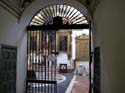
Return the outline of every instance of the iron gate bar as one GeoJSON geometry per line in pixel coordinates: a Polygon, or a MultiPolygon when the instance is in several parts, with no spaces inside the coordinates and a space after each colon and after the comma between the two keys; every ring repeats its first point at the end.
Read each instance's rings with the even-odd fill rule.
{"type": "Polygon", "coordinates": [[[36,78],[40,76],[39,75],[35,78],[27,78],[26,87],[27,90],[26,93],[34,93],[35,90],[35,93],[40,93],[37,91],[44,91],[46,93],[57,93],[56,89],[57,89],[56,72],[56,66],[51,66],[50,63],[45,63],[47,62],[47,58],[48,53],[50,54],[51,54],[57,55],[53,53],[52,53],[52,49],[54,49],[56,52],[56,46],[53,47],[55,48],[52,48],[52,44],[53,44],[51,41],[55,42],[55,44],[57,43],[50,38],[52,38],[51,35],[56,35],[56,30],[54,34],[54,31],[50,32],[52,31],[35,30],[31,30],[29,31],[28,32],[27,37],[28,37],[27,41],[28,47],[27,52],[29,55],[27,56],[29,59],[29,64],[28,63],[27,66],[28,67],[30,63],[31,64],[32,64],[30,68],[26,70],[31,70],[31,76],[35,75],[34,74],[32,71],[36,72],[41,75],[40,80],[39,78],[36,78]],[[44,63],[42,67],[42,68],[37,64],[41,63],[41,59],[40,61],[37,56],[34,55],[35,52],[36,54],[40,55],[38,54],[42,52],[40,51],[41,49],[43,54],[44,51],[42,50],[47,49],[49,53],[45,52],[44,61],[44,63]],[[39,88],[40,85],[41,87],[41,83],[43,85],[42,88],[39,88]],[[31,87],[29,89],[29,85],[30,83],[31,87]],[[53,77],[49,79],[50,76],[51,76],[53,77]],[[42,69],[42,70],[39,69],[39,67],[42,69]],[[49,75],[50,70],[51,72],[49,75]],[[38,41],[35,40],[40,40],[38,41]],[[41,79],[42,76],[42,81],[41,79]],[[48,86],[45,85],[47,84],[48,86]],[[32,85],[33,83],[33,87],[32,85]],[[46,42],[43,42],[44,41],[46,42]],[[46,46],[43,46],[44,45],[46,46]],[[41,74],[40,73],[41,71],[41,74]],[[46,73],[43,73],[44,72],[46,73]],[[54,82],[56,83],[53,83],[54,82]],[[52,91],[54,92],[51,92],[52,91]]]}
{"type": "MultiPolygon", "coordinates": [[[[73,14],[69,16],[69,18],[70,20],[74,18],[72,17],[75,17],[76,12],[73,12],[75,13],[71,13],[73,14]]],[[[74,8],[74,10],[75,10],[75,9],[74,8]]],[[[79,15],[78,14],[78,16],[79,16],[79,15]]]]}
{"type": "MultiPolygon", "coordinates": [[[[41,36],[39,37],[41,37],[40,42],[43,41],[43,34],[41,30],[40,32],[41,36]]],[[[43,68],[43,64],[45,63],[40,62],[42,63],[42,67],[41,72],[42,73],[41,76],[43,79],[43,72],[42,74],[43,68]]],[[[43,43],[40,43],[41,47],[42,48],[40,48],[43,53],[43,43]]],[[[41,90],[42,91],[44,91],[42,87],[41,90]]],[[[42,54],[42,56],[43,56],[43,55],[42,54]]]]}
{"type": "Polygon", "coordinates": [[[47,8],[46,9],[45,7],[44,12],[47,16],[47,21],[50,17],[51,19],[51,16],[47,8]]]}
{"type": "Polygon", "coordinates": [[[54,14],[54,18],[56,15],[56,5],[53,6],[54,14]]]}
{"type": "Polygon", "coordinates": [[[75,9],[75,8],[70,12],[69,17],[69,19],[71,19],[71,15],[72,16],[75,9]]]}
{"type": "Polygon", "coordinates": [[[89,85],[90,89],[89,87],[89,93],[92,93],[92,89],[91,78],[92,78],[91,75],[92,71],[91,73],[91,65],[92,61],[92,57],[91,53],[92,55],[91,46],[91,38],[92,40],[91,33],[91,21],[89,21],[89,85]]]}
{"type": "Polygon", "coordinates": [[[36,83],[44,83],[49,84],[47,83],[52,84],[57,84],[57,81],[53,81],[45,80],[47,81],[43,80],[27,80],[27,82],[36,83]]]}
{"type": "MultiPolygon", "coordinates": [[[[34,19],[34,21],[40,22],[41,24],[42,20],[44,20],[40,16],[39,19],[34,19]],[[41,19],[41,20],[40,20],[41,19]]],[[[37,16],[38,17],[38,16],[37,16]]]]}
{"type": "Polygon", "coordinates": [[[63,4],[63,8],[62,15],[63,13],[62,17],[64,17],[65,13],[65,9],[63,4]]]}
{"type": "MultiPolygon", "coordinates": [[[[45,40],[45,50],[46,48],[47,42],[46,41],[47,37],[46,39],[47,36],[46,35],[47,35],[45,31],[44,35],[45,34],[45,38],[44,36],[45,40]]],[[[46,56],[45,59],[45,79],[44,79],[46,82],[46,56]]],[[[45,87],[45,91],[44,92],[46,93],[46,85],[45,87]]],[[[45,57],[47,54],[46,53],[46,49],[45,52],[45,57]]]]}
{"type": "Polygon", "coordinates": [[[42,10],[44,11],[42,11],[45,17],[46,17],[46,22],[48,20],[48,16],[45,11],[45,9],[42,10]]]}
{"type": "Polygon", "coordinates": [[[27,27],[27,31],[34,30],[52,30],[65,29],[89,29],[89,24],[74,24],[68,25],[70,24],[60,25],[53,25],[47,24],[49,25],[42,25],[36,26],[38,25],[32,25],[27,27]]]}
{"type": "Polygon", "coordinates": [[[53,18],[55,16],[54,5],[52,7],[53,14],[53,18]]]}
{"type": "Polygon", "coordinates": [[[66,18],[68,10],[68,6],[67,9],[65,4],[65,7],[64,18],[66,18]]]}
{"type": "Polygon", "coordinates": [[[66,14],[66,17],[69,18],[69,14],[72,7],[70,7],[66,14]]]}
{"type": "Polygon", "coordinates": [[[85,19],[81,20],[80,20],[76,22],[73,22],[79,24],[81,22],[85,21],[85,19]]]}
{"type": "Polygon", "coordinates": [[[33,22],[37,24],[40,24],[34,20],[31,22],[33,22]]]}
{"type": "Polygon", "coordinates": [[[43,12],[42,10],[40,13],[40,15],[44,18],[44,22],[45,22],[47,18],[43,12]]]}
{"type": "Polygon", "coordinates": [[[64,4],[64,8],[65,7],[63,12],[64,14],[64,16],[62,17],[67,18],[65,17],[66,15],[66,11],[67,9],[64,4]]]}
{"type": "MultiPolygon", "coordinates": [[[[37,32],[36,34],[37,30],[34,31],[35,39],[34,37],[34,44],[35,42],[34,47],[34,52],[38,53],[37,52],[37,43],[36,45],[37,42],[35,40],[37,40],[37,32]]],[[[36,66],[32,65],[33,67],[33,71],[35,68],[36,72],[37,70],[36,66]]],[[[34,59],[35,58],[33,62],[35,61],[36,64],[36,55],[34,55],[34,59]]],[[[35,82],[35,86],[36,88],[36,84],[35,82]]],[[[35,78],[36,80],[36,75],[35,78]]]]}
{"type": "Polygon", "coordinates": [[[44,17],[39,17],[43,15],[39,14],[37,17],[40,19],[41,19],[42,22],[46,21],[42,18],[44,17]]]}
{"type": "Polygon", "coordinates": [[[81,19],[82,17],[83,16],[73,19],[72,20],[73,23],[75,23],[79,21],[79,20],[83,20],[83,21],[87,19],[81,19]]]}
{"type": "MultiPolygon", "coordinates": [[[[35,25],[48,24],[53,20],[51,19],[58,16],[61,17],[68,20],[66,21],[69,23],[76,24],[78,24],[76,22],[74,23],[73,18],[79,18],[81,21],[84,17],[86,21],[87,19],[85,17],[85,15],[84,15],[78,10],[71,6],[69,6],[64,4],[60,5],[56,4],[58,5],[53,5],[46,7],[38,12],[34,17],[31,22],[30,24],[35,25]],[[41,23],[37,21],[38,20],[33,20],[35,19],[39,19],[40,22],[41,19],[41,23]],[[39,16],[40,15],[42,16],[39,16]]],[[[82,24],[85,22],[80,22],[80,24],[82,24]]],[[[63,21],[65,21],[64,19],[63,21]]],[[[78,20],[74,20],[76,21],[78,20]]]]}
{"type": "MultiPolygon", "coordinates": [[[[37,48],[36,46],[36,54],[38,54],[38,47],[39,49],[38,44],[36,44],[37,48]]],[[[38,38],[38,30],[36,30],[36,41],[38,38]]],[[[39,73],[39,69],[38,71],[39,66],[35,66],[35,68],[36,68],[38,73],[39,73]]],[[[39,60],[37,58],[37,62],[39,65],[39,60]]],[[[39,87],[39,84],[38,85],[39,87]]],[[[37,90],[38,92],[38,89],[37,90]]]]}
{"type": "MultiPolygon", "coordinates": [[[[49,81],[49,61],[47,61],[47,78],[49,81]]],[[[48,56],[49,54],[49,33],[47,33],[47,37],[48,41],[47,40],[48,44],[47,46],[48,52],[48,56]]],[[[47,91],[48,89],[47,93],[49,93],[49,86],[48,88],[47,91]]]]}
{"type": "Polygon", "coordinates": [[[62,11],[63,15],[62,17],[65,18],[64,16],[65,14],[66,8],[64,4],[63,7],[63,13],[62,11]]]}
{"type": "Polygon", "coordinates": [[[40,14],[43,21],[44,24],[46,18],[43,13],[42,11],[38,14],[40,14]]]}
{"type": "Polygon", "coordinates": [[[50,16],[52,19],[53,14],[51,10],[50,11],[51,8],[52,7],[48,8],[48,12],[49,12],[51,16],[50,16]]]}

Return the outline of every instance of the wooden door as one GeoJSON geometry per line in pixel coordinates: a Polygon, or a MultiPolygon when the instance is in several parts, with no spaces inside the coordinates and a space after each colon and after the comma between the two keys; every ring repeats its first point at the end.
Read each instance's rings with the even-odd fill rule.
{"type": "Polygon", "coordinates": [[[100,77],[101,73],[100,75],[100,68],[101,70],[100,65],[100,47],[96,47],[95,49],[94,47],[94,93],[101,93],[101,89],[100,91],[101,87],[101,83],[100,81],[101,79],[101,75],[100,77]]]}
{"type": "Polygon", "coordinates": [[[89,41],[88,37],[84,36],[85,35],[81,35],[77,37],[76,40],[76,56],[77,60],[82,61],[89,61],[89,41]]]}
{"type": "Polygon", "coordinates": [[[16,66],[17,52],[17,48],[15,47],[10,46],[6,45],[0,45],[0,93],[16,93],[16,66]]]}

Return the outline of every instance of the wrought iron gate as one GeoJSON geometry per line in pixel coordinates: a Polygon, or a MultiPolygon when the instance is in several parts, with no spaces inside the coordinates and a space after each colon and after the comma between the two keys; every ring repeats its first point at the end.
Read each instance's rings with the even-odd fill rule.
{"type": "Polygon", "coordinates": [[[28,57],[27,66],[27,83],[26,93],[57,93],[57,89],[56,72],[56,40],[56,31],[50,30],[52,31],[46,30],[29,30],[27,33],[28,38],[27,42],[28,46],[27,52],[28,57]]]}
{"type": "MultiPolygon", "coordinates": [[[[26,92],[29,93],[57,93],[57,89],[56,72],[56,53],[57,55],[56,48],[56,31],[54,30],[65,29],[89,29],[90,26],[85,16],[79,11],[73,7],[66,5],[53,5],[48,7],[47,7],[38,12],[31,21],[29,26],[27,27],[28,33],[28,43],[27,41],[28,46],[27,53],[28,53],[27,74],[27,88],[26,92]]],[[[90,51],[91,49],[91,41],[90,43],[90,51]]],[[[91,66],[91,61],[90,64],[91,66]]],[[[91,71],[91,69],[89,70],[91,71]]],[[[89,73],[91,74],[91,72],[89,73]]],[[[91,38],[91,35],[90,36],[91,38]]],[[[90,84],[91,86],[91,83],[90,84]]]]}

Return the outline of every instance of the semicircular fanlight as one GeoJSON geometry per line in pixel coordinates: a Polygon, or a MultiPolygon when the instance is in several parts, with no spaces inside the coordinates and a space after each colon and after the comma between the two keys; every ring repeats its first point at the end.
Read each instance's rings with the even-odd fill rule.
{"type": "Polygon", "coordinates": [[[88,23],[84,15],[79,11],[73,7],[66,5],[52,5],[50,6],[49,6],[43,9],[38,13],[35,15],[30,24],[31,25],[38,25],[49,24],[53,24],[53,18],[58,16],[59,17],[63,18],[62,19],[62,23],[65,24],[88,24],[88,23]]]}

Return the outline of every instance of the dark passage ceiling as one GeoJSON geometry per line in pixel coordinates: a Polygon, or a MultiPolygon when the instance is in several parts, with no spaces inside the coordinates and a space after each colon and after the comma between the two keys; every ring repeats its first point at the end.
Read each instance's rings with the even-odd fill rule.
{"type": "MultiPolygon", "coordinates": [[[[0,0],[0,6],[1,6],[12,14],[18,18],[20,18],[21,15],[29,5],[35,1],[37,0],[0,0]]],[[[81,3],[88,9],[91,14],[92,16],[96,8],[100,1],[101,0],[76,0],[81,3]]]]}

